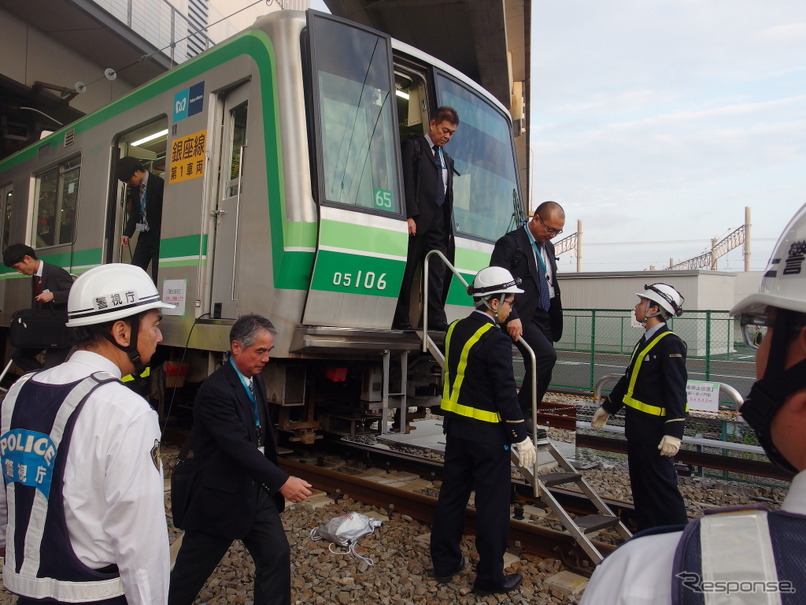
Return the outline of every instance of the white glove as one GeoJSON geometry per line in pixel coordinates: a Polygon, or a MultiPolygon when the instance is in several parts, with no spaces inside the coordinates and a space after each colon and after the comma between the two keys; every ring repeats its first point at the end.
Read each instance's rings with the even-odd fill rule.
{"type": "Polygon", "coordinates": [[[680,448],[681,443],[681,439],[668,435],[664,435],[658,446],[661,456],[672,456],[676,455],[680,448]]]}
{"type": "Polygon", "coordinates": [[[522,441],[515,444],[518,454],[520,462],[519,463],[521,468],[533,468],[536,461],[536,450],[531,438],[528,437],[522,441]]]}
{"type": "Polygon", "coordinates": [[[600,429],[604,427],[610,415],[603,407],[599,407],[596,412],[595,412],[591,421],[591,426],[596,429],[600,429]]]}

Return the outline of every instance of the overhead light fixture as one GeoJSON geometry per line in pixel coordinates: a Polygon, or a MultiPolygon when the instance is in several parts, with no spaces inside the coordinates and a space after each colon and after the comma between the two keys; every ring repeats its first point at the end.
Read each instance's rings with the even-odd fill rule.
{"type": "Polygon", "coordinates": [[[407,93],[399,89],[396,89],[396,96],[400,97],[406,100],[409,100],[410,95],[407,93]]]}
{"type": "Polygon", "coordinates": [[[168,134],[168,129],[162,130],[147,136],[134,142],[130,143],[131,146],[139,146],[168,134]]]}

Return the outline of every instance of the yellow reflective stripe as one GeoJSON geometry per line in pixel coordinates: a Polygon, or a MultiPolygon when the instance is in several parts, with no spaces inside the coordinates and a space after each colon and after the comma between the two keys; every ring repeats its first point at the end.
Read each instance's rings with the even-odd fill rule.
{"type": "Polygon", "coordinates": [[[452,412],[462,416],[468,417],[487,422],[493,423],[497,423],[501,420],[499,412],[492,412],[459,404],[456,402],[443,400],[441,406],[443,410],[452,412]]]}
{"type": "Polygon", "coordinates": [[[626,394],[623,399],[624,404],[644,413],[651,415],[662,416],[666,414],[666,409],[662,407],[656,406],[639,401],[632,396],[642,362],[651,349],[664,337],[673,333],[667,330],[656,336],[650,343],[638,356],[634,362],[629,384],[626,394]]]}
{"type": "MultiPolygon", "coordinates": [[[[487,422],[496,423],[501,421],[500,413],[480,409],[458,403],[458,398],[464,378],[470,350],[494,324],[485,323],[468,340],[463,347],[457,367],[457,375],[452,385],[449,374],[448,366],[446,362],[444,381],[443,397],[441,403],[441,408],[459,415],[487,422]]],[[[449,359],[449,349],[455,322],[449,327],[445,340],[446,344],[445,359],[449,359]]]]}
{"type": "MultiPolygon", "coordinates": [[[[135,380],[133,374],[124,375],[121,379],[122,382],[127,382],[135,380]]],[[[150,376],[150,366],[147,366],[140,376],[140,378],[146,378],[150,376]]]]}

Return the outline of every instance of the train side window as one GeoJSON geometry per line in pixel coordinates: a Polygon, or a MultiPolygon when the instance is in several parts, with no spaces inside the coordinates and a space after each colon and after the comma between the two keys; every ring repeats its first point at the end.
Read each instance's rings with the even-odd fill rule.
{"type": "Polygon", "coordinates": [[[45,247],[71,243],[74,241],[80,169],[80,157],[78,156],[61,163],[41,173],[36,176],[36,190],[35,227],[36,247],[45,247]]]}
{"type": "Polygon", "coordinates": [[[0,242],[0,249],[4,249],[13,242],[10,241],[11,216],[13,207],[13,189],[11,185],[0,189],[2,196],[2,215],[3,221],[2,242],[0,242]]]}
{"type": "Polygon", "coordinates": [[[394,113],[394,92],[388,41],[373,32],[322,18],[312,23],[312,40],[314,51],[314,99],[324,200],[379,211],[400,213],[398,151],[394,113]]]}
{"type": "Polygon", "coordinates": [[[435,80],[438,104],[454,107],[458,111],[461,123],[450,143],[449,150],[455,162],[455,168],[461,175],[454,178],[454,217],[457,230],[461,233],[489,241],[493,241],[519,224],[521,202],[510,121],[503,111],[485,99],[477,91],[437,70],[435,80]]]}

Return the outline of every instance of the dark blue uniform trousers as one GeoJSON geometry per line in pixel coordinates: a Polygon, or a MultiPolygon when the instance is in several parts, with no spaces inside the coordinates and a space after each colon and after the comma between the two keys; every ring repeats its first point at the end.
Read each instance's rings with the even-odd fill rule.
{"type": "Polygon", "coordinates": [[[678,487],[678,481],[672,457],[661,456],[655,443],[644,444],[636,443],[627,440],[629,473],[633,498],[639,531],[659,526],[685,524],[688,520],[684,501],[678,487]]]}
{"type": "Polygon", "coordinates": [[[460,541],[462,536],[466,507],[471,491],[476,490],[475,505],[477,513],[477,530],[476,547],[479,554],[479,563],[477,567],[477,581],[499,586],[504,581],[503,556],[508,544],[511,483],[511,459],[509,447],[502,444],[481,443],[448,435],[446,441],[445,460],[443,470],[444,480],[440,491],[432,528],[430,547],[436,577],[449,575],[457,569],[461,561],[460,541]]]}

